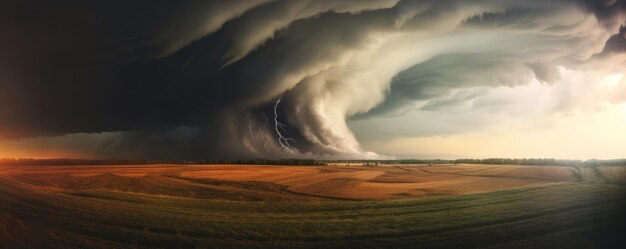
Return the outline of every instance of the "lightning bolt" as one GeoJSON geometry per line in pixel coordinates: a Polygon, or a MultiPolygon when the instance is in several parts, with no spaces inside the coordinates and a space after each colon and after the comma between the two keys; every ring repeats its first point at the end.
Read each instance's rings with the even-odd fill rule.
{"type": "Polygon", "coordinates": [[[281,100],[279,97],[275,103],[274,110],[274,114],[275,130],[277,134],[278,138],[278,142],[281,147],[282,148],[287,151],[291,153],[295,153],[291,150],[290,146],[289,141],[296,141],[292,138],[290,138],[283,136],[283,134],[279,131],[281,130],[285,131],[285,127],[287,127],[288,126],[278,121],[278,117],[277,108],[281,100]]]}

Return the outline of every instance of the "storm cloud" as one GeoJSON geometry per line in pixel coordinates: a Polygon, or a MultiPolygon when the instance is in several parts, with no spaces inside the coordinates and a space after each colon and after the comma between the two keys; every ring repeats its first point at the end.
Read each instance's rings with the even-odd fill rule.
{"type": "MultiPolygon", "coordinates": [[[[561,82],[563,70],[583,71],[624,72],[626,1],[561,0],[553,1],[476,0],[436,1],[274,1],[253,0],[249,1],[157,1],[143,2],[111,1],[100,3],[78,1],[44,2],[21,1],[1,4],[5,12],[0,20],[0,139],[11,140],[85,133],[97,136],[95,150],[102,157],[201,158],[304,157],[372,158],[381,156],[362,147],[348,125],[348,121],[403,115],[418,110],[434,112],[453,108],[460,103],[474,102],[474,108],[502,104],[479,99],[490,94],[489,89],[524,86],[534,81],[550,85],[561,82]],[[288,139],[288,148],[279,139],[279,134],[288,139]]],[[[566,97],[560,98],[552,109],[565,109],[570,105],[566,97]]],[[[620,94],[611,101],[624,101],[620,94]]]]}

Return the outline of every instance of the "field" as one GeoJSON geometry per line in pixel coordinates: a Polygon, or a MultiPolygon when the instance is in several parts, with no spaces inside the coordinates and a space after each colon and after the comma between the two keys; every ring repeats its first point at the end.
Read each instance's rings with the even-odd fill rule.
{"type": "Polygon", "coordinates": [[[490,165],[385,165],[373,167],[340,165],[329,166],[171,165],[140,165],[131,166],[0,166],[0,248],[530,248],[623,248],[626,244],[623,232],[626,227],[626,196],[624,186],[626,172],[623,167],[569,167],[490,165]]]}

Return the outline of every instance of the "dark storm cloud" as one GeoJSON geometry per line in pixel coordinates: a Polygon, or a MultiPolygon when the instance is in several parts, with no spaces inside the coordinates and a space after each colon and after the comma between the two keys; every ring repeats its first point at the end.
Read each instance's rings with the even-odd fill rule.
{"type": "MultiPolygon", "coordinates": [[[[100,148],[106,157],[167,157],[172,158],[335,155],[368,156],[346,125],[346,118],[367,112],[363,117],[401,112],[415,106],[415,101],[433,100],[421,108],[432,110],[444,108],[456,100],[436,100],[455,89],[476,86],[486,87],[523,85],[532,77],[548,84],[560,78],[554,66],[582,60],[598,51],[623,22],[624,1],[524,1],[344,1],[259,1],[157,1],[143,2],[109,1],[100,3],[80,1],[45,2],[23,1],[2,4],[4,13],[0,21],[0,136],[9,139],[80,133],[114,132],[100,148]],[[282,150],[276,139],[273,100],[283,97],[277,112],[279,121],[288,124],[279,130],[295,140],[292,154],[282,150]],[[576,24],[566,20],[579,8],[596,17],[604,27],[600,29],[582,15],[576,24]],[[416,59],[404,57],[381,64],[375,64],[387,54],[414,54],[416,59]],[[416,40],[433,47],[422,52],[401,52],[414,50],[416,40]],[[463,41],[469,39],[470,48],[463,41]]],[[[611,51],[621,51],[617,34],[608,43],[611,51]]],[[[457,95],[466,101],[477,95],[457,95]]]]}
{"type": "MultiPolygon", "coordinates": [[[[250,16],[233,21],[221,28],[226,22],[265,1],[192,1],[175,4],[169,1],[142,3],[111,2],[105,3],[86,3],[81,1],[58,3],[23,2],[5,4],[11,14],[2,16],[2,48],[0,94],[0,126],[3,138],[19,138],[57,135],[80,132],[127,131],[113,142],[103,146],[108,149],[113,145],[123,151],[133,147],[139,147],[153,155],[172,149],[171,155],[211,155],[216,150],[216,156],[232,151],[243,152],[245,148],[232,148],[228,144],[241,144],[236,135],[237,124],[232,124],[234,120],[247,121],[227,113],[229,108],[240,102],[246,102],[245,107],[259,103],[250,99],[270,100],[289,86],[274,90],[268,85],[280,74],[306,67],[315,59],[303,55],[303,61],[290,51],[290,46],[299,46],[293,39],[306,39],[307,23],[332,20],[324,18],[304,21],[302,29],[284,36],[277,49],[268,49],[250,56],[247,62],[221,69],[229,56],[242,56],[251,48],[242,48],[241,41],[255,32],[245,30],[258,23],[271,23],[283,17],[285,24],[269,30],[268,36],[299,18],[292,16],[270,15],[273,6],[287,11],[309,11],[304,17],[335,9],[341,12],[358,11],[393,5],[396,1],[360,1],[338,4],[328,1],[326,6],[320,2],[281,2],[251,11],[250,16]],[[178,128],[187,126],[199,129],[198,136],[181,138],[172,142],[178,128]],[[228,138],[221,138],[218,134],[227,134],[228,138]],[[320,4],[316,11],[309,8],[320,4]]],[[[257,44],[269,39],[257,38],[257,44]]]]}

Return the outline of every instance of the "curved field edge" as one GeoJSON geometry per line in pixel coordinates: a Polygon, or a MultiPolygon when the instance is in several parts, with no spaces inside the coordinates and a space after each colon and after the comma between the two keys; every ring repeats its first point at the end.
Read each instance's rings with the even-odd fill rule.
{"type": "Polygon", "coordinates": [[[466,248],[470,247],[521,248],[529,247],[590,248],[624,243],[622,236],[616,235],[624,227],[625,193],[622,187],[576,183],[560,183],[518,188],[481,194],[381,201],[323,201],[319,202],[235,201],[170,197],[95,190],[83,191],[44,191],[21,186],[15,182],[0,177],[0,248],[205,248],[344,248],[349,247],[372,248],[466,248]]]}

